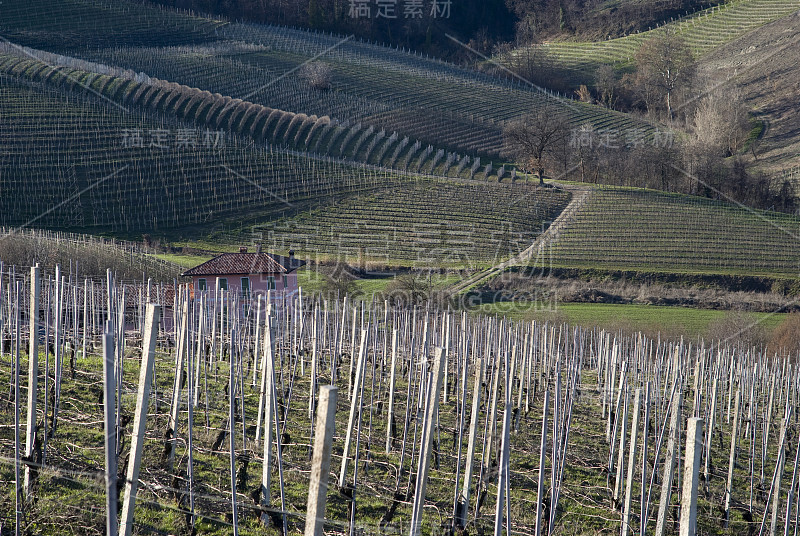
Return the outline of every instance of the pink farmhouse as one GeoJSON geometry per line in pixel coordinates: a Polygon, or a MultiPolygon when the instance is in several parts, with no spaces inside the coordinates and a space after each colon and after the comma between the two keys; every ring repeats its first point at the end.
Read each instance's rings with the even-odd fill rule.
{"type": "Polygon", "coordinates": [[[208,291],[213,294],[218,283],[220,289],[235,292],[248,297],[266,294],[270,289],[276,298],[290,299],[299,291],[296,270],[305,265],[305,261],[297,260],[291,250],[288,257],[270,253],[256,252],[247,252],[247,248],[240,248],[240,253],[224,253],[186,271],[181,275],[191,277],[194,293],[208,291]]]}

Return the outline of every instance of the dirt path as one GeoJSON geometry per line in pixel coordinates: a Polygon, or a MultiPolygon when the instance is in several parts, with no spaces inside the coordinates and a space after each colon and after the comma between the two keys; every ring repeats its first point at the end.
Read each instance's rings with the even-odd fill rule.
{"type": "Polygon", "coordinates": [[[593,189],[582,186],[578,187],[570,185],[559,185],[572,193],[572,199],[566,207],[544,232],[540,234],[529,247],[510,258],[488,269],[473,275],[463,280],[447,289],[451,295],[456,295],[476,285],[499,275],[509,267],[525,263],[534,257],[550,243],[559,236],[561,232],[572,220],[574,216],[593,193],[593,189]]]}

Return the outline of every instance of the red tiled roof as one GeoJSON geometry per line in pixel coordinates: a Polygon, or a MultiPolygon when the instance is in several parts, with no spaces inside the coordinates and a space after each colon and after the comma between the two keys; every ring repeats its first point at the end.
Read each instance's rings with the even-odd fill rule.
{"type": "Polygon", "coordinates": [[[296,270],[307,263],[297,259],[269,253],[254,253],[225,253],[188,270],[181,275],[186,276],[219,275],[236,275],[286,273],[296,270]]]}

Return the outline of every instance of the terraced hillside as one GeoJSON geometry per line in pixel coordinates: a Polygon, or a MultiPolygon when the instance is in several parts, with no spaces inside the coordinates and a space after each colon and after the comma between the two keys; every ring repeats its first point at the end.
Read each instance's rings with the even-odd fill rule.
{"type": "Polygon", "coordinates": [[[204,41],[226,22],[179,12],[144,2],[121,2],[113,0],[32,0],[28,1],[5,1],[0,4],[0,25],[5,39],[35,47],[56,47],[60,48],[135,45],[147,44],[174,45],[204,41]]]}
{"type": "Polygon", "coordinates": [[[243,221],[275,217],[334,199],[342,193],[370,189],[385,182],[387,173],[366,168],[358,169],[327,159],[316,160],[268,149],[259,149],[216,131],[197,129],[177,121],[158,120],[133,110],[119,108],[91,94],[57,91],[0,76],[0,223],[7,225],[27,225],[133,233],[152,232],[203,225],[206,232],[220,225],[241,225],[243,221]]]}
{"type": "MultiPolygon", "coordinates": [[[[279,248],[351,256],[359,255],[407,263],[416,260],[457,265],[495,260],[525,248],[567,202],[568,194],[526,185],[480,181],[412,178],[367,167],[353,167],[331,159],[309,158],[297,153],[253,147],[251,143],[129,108],[122,109],[92,94],[23,82],[0,75],[0,212],[2,224],[110,231],[128,234],[190,232],[200,229],[206,235],[258,224],[258,230],[280,238],[279,248]],[[318,209],[288,225],[285,218],[314,209],[318,209]]],[[[43,72],[34,60],[23,60],[10,70],[43,72]]],[[[75,71],[57,70],[52,74],[74,82],[75,71]]],[[[110,77],[95,77],[99,88],[114,86],[110,77]]],[[[83,83],[94,87],[94,82],[83,77],[83,83]]]]}
{"type": "Polygon", "coordinates": [[[719,201],[653,191],[608,188],[595,190],[572,218],[545,246],[535,263],[546,262],[561,267],[637,270],[685,273],[709,273],[797,277],[800,272],[800,219],[784,214],[751,210],[719,201]]]}
{"type": "Polygon", "coordinates": [[[797,11],[800,7],[798,0],[734,0],[718,6],[687,16],[658,28],[620,38],[594,42],[553,42],[537,46],[557,62],[559,67],[576,73],[573,83],[590,83],[597,68],[604,63],[620,67],[631,62],[635,53],[642,43],[656,35],[668,31],[673,32],[682,37],[697,57],[701,56],[761,26],[797,11]]]}
{"type": "Polygon", "coordinates": [[[531,245],[537,235],[567,206],[570,195],[565,191],[522,184],[472,183],[464,181],[421,179],[411,183],[399,184],[367,194],[350,197],[336,204],[254,228],[255,237],[280,250],[293,249],[305,254],[320,254],[341,260],[368,259],[377,263],[466,266],[483,266],[509,257],[531,245]]]}
{"type": "MultiPolygon", "coordinates": [[[[27,38],[27,32],[35,30],[27,20],[28,14],[37,10],[47,14],[49,3],[39,0],[28,2],[21,8],[22,0],[6,0],[17,7],[0,18],[0,31],[10,34],[17,43],[105,63],[225,96],[307,116],[328,117],[332,123],[369,127],[399,141],[408,138],[410,147],[418,139],[422,148],[428,146],[453,154],[456,161],[466,155],[495,159],[502,148],[502,127],[505,121],[553,103],[564,112],[576,127],[590,122],[597,128],[651,128],[649,124],[596,106],[559,100],[528,87],[503,81],[409,53],[359,42],[343,37],[261,25],[224,24],[211,20],[196,25],[192,17],[174,25],[177,35],[186,26],[204,32],[205,42],[187,38],[191,46],[167,46],[180,43],[161,43],[143,48],[124,39],[114,41],[115,27],[99,27],[97,41],[113,41],[113,48],[76,45],[67,36],[61,41],[56,23],[50,44],[27,38]],[[312,90],[298,77],[297,68],[315,56],[329,65],[333,72],[331,92],[312,90]]],[[[132,13],[144,9],[138,4],[122,0],[115,4],[132,13]]],[[[320,145],[317,149],[324,154],[335,154],[335,147],[320,145]]],[[[89,0],[71,0],[86,6],[106,4],[89,0]]],[[[135,22],[148,17],[140,12],[135,22]]],[[[87,34],[96,31],[86,27],[87,34]]]]}

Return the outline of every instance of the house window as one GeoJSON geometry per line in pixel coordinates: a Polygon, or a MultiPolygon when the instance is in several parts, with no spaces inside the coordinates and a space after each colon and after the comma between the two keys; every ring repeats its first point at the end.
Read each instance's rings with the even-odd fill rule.
{"type": "Polygon", "coordinates": [[[248,277],[242,277],[241,280],[241,288],[242,294],[244,294],[249,293],[250,289],[250,281],[248,277]]]}
{"type": "Polygon", "coordinates": [[[282,277],[283,287],[284,289],[288,288],[288,277],[287,275],[283,275],[282,277]]]}
{"type": "Polygon", "coordinates": [[[218,278],[219,286],[220,290],[228,291],[228,282],[227,278],[218,278]]]}
{"type": "Polygon", "coordinates": [[[268,289],[270,290],[274,290],[276,289],[275,278],[274,276],[268,276],[268,289]]]}
{"type": "Polygon", "coordinates": [[[198,291],[203,291],[207,290],[207,281],[205,278],[201,278],[199,279],[198,280],[198,291]]]}

